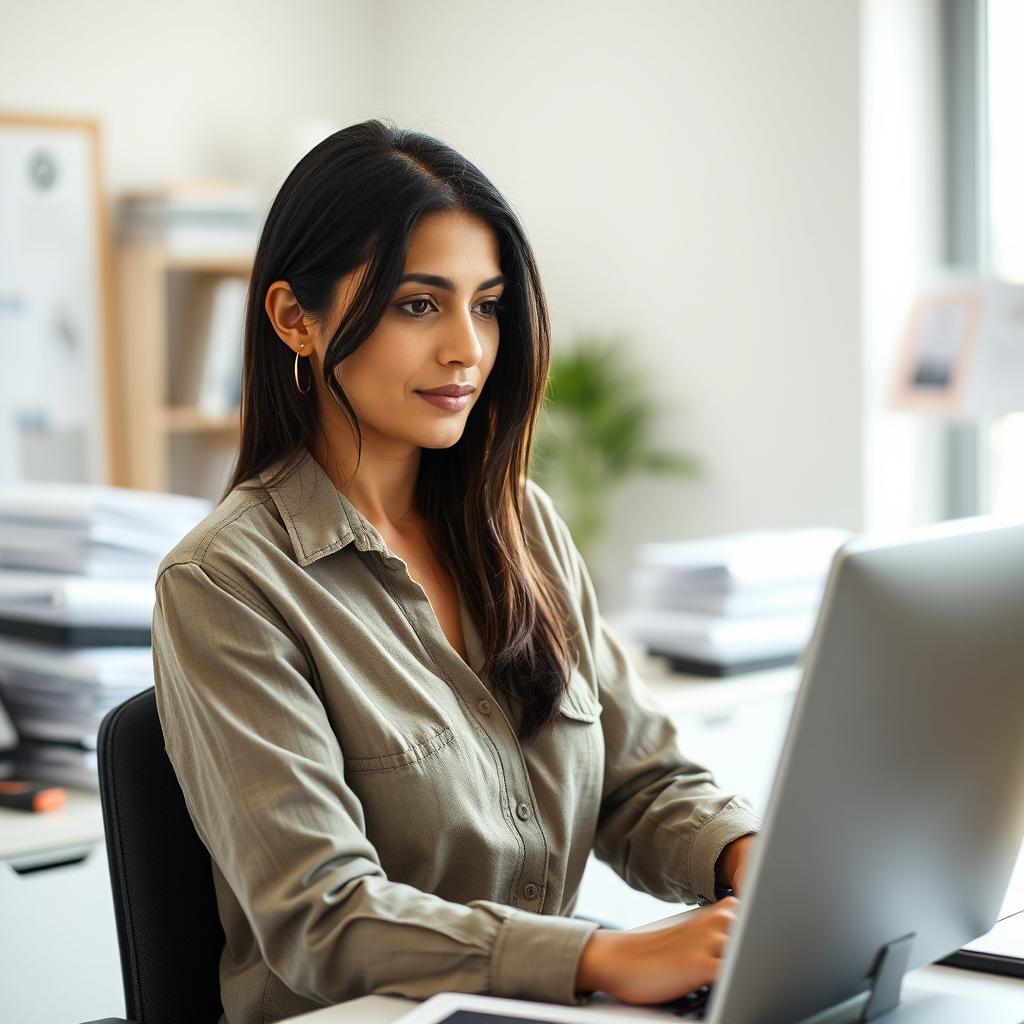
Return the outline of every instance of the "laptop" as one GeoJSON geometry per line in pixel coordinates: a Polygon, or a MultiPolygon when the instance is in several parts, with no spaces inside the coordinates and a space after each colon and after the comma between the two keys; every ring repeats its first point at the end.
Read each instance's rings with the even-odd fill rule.
{"type": "MultiPolygon", "coordinates": [[[[802,678],[739,912],[718,976],[699,1015],[709,1024],[833,1024],[884,1017],[886,1024],[923,1021],[983,1024],[1020,1024],[1024,1010],[901,984],[906,971],[933,963],[991,931],[999,916],[1024,831],[1024,524],[979,517],[936,524],[890,539],[849,540],[835,555],[814,631],[805,654],[802,678]]],[[[679,1007],[573,1007],[443,993],[402,1016],[403,1024],[493,1024],[610,1019],[680,1019],[679,1007]]]]}

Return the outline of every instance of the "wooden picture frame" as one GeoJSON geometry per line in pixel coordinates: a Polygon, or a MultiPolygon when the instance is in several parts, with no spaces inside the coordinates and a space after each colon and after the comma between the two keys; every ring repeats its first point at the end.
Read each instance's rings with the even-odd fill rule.
{"type": "Polygon", "coordinates": [[[96,119],[0,111],[0,366],[0,480],[51,479],[103,484],[120,473],[120,455],[114,403],[112,249],[109,209],[104,182],[100,125],[96,119]]]}

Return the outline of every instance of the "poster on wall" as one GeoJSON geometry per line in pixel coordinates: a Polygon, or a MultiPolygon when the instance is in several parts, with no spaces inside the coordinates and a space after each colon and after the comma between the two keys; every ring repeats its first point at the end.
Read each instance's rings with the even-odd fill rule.
{"type": "Polygon", "coordinates": [[[0,480],[56,480],[103,483],[110,473],[106,391],[109,277],[107,221],[104,213],[98,124],[94,120],[39,117],[0,111],[0,480]]]}

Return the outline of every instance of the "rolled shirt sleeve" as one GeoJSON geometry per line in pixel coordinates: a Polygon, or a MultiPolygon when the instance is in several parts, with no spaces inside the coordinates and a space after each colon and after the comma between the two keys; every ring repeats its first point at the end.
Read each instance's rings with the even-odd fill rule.
{"type": "Polygon", "coordinates": [[[601,806],[595,840],[595,853],[633,887],[665,900],[704,904],[715,901],[715,867],[722,850],[733,840],[760,830],[762,821],[746,798],[725,792],[716,785],[711,771],[683,755],[676,727],[639,676],[625,648],[601,614],[591,576],[567,526],[544,491],[537,488],[551,532],[561,536],[562,562],[568,566],[597,683],[605,745],[605,766],[601,806]]]}
{"type": "MultiPolygon", "coordinates": [[[[267,966],[294,992],[326,1005],[371,992],[421,998],[446,990],[574,1003],[576,965],[595,924],[586,921],[530,912],[481,898],[462,905],[388,878],[366,833],[363,808],[345,778],[345,759],[300,641],[267,603],[212,568],[192,561],[168,565],[159,576],[152,626],[156,696],[167,751],[198,834],[243,909],[267,966]]],[[[725,805],[710,821],[703,774],[670,780],[677,767],[665,725],[628,710],[632,681],[627,672],[608,702],[612,743],[639,744],[640,758],[618,754],[610,765],[601,845],[606,854],[621,861],[630,876],[668,890],[666,851],[628,854],[650,829],[680,836],[679,847],[689,857],[680,885],[707,888],[706,866],[722,838],[745,818],[725,805]]],[[[614,645],[602,640],[608,679],[623,671],[614,645]]]]}

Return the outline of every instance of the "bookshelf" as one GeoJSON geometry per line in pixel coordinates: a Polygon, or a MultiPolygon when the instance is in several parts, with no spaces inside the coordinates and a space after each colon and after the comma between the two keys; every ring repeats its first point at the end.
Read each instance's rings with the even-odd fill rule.
{"type": "Polygon", "coordinates": [[[211,313],[220,282],[231,282],[232,302],[245,290],[253,265],[251,252],[189,252],[151,243],[121,243],[116,254],[117,354],[110,414],[121,441],[120,469],[111,483],[121,486],[193,495],[218,500],[237,451],[240,422],[237,404],[216,408],[201,400],[212,346],[211,313]]]}

